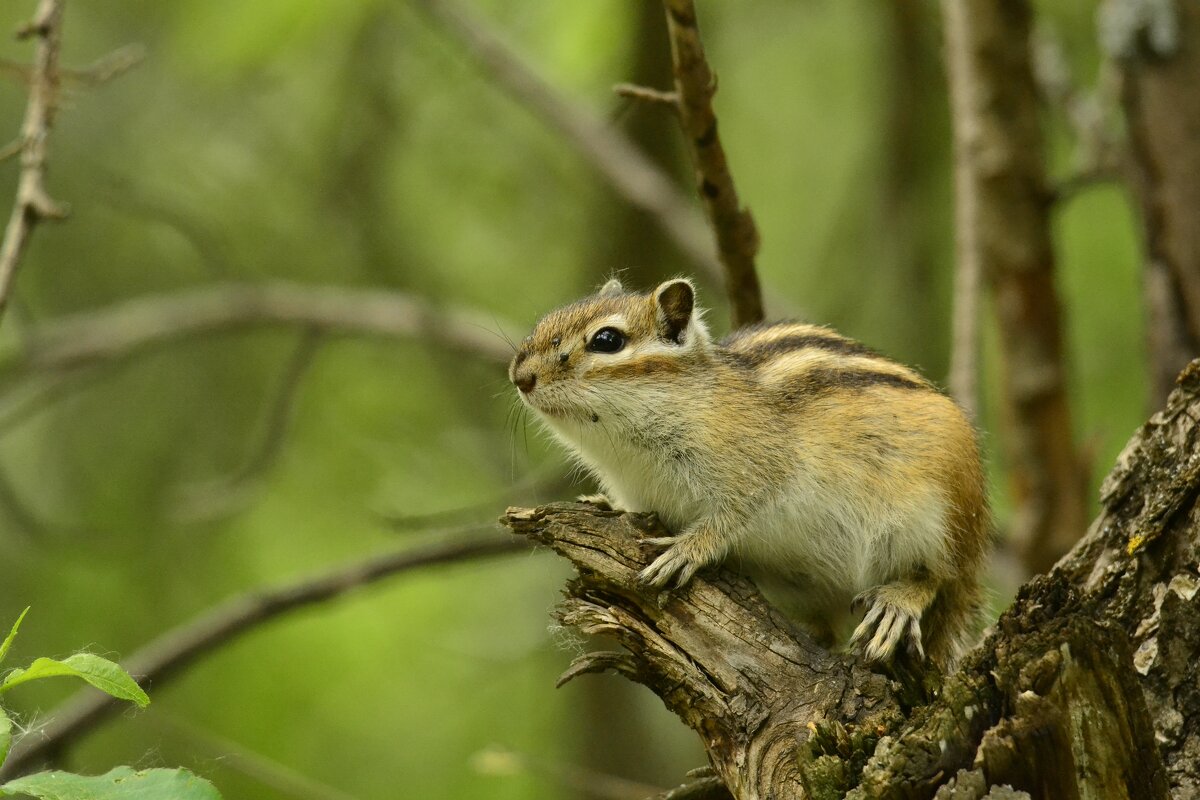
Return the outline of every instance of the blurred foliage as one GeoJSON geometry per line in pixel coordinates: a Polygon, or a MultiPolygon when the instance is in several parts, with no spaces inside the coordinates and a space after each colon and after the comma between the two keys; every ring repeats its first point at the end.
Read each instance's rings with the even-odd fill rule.
{"type": "MultiPolygon", "coordinates": [[[[47,771],[21,776],[0,784],[0,796],[27,796],[49,800],[145,800],[152,797],[158,800],[221,800],[213,785],[183,769],[157,769],[135,771],[127,767],[117,767],[100,776],[87,776],[58,771],[47,771]]],[[[91,653],[79,652],[61,660],[41,657],[33,661],[28,668],[7,668],[0,683],[0,696],[17,686],[56,677],[75,677],[116,699],[131,702],[143,709],[149,705],[149,698],[133,678],[117,664],[91,653]]],[[[4,708],[0,706],[0,765],[5,762],[12,739],[12,723],[4,708]]],[[[28,606],[21,613],[0,646],[0,666],[17,637],[22,622],[29,610],[28,606]]]]}
{"type": "MultiPolygon", "coordinates": [[[[656,230],[613,213],[614,197],[569,145],[496,89],[447,36],[406,2],[110,2],[68,5],[63,61],[80,67],[131,41],[147,47],[144,64],[100,88],[70,88],[51,145],[50,192],[73,207],[70,221],[38,230],[23,267],[16,306],[0,330],[0,347],[18,348],[24,330],[50,319],[132,297],[229,279],[386,286],[481,310],[521,328],[620,269],[637,285],[687,268],[656,230]]],[[[485,521],[507,505],[563,495],[561,458],[536,433],[505,424],[512,400],[502,369],[414,343],[324,339],[300,381],[285,442],[265,471],[231,497],[199,495],[250,461],[301,331],[238,332],[177,343],[99,371],[0,436],[0,547],[6,555],[0,619],[32,603],[42,623],[15,645],[21,659],[101,641],[118,657],[229,594],[438,533],[395,533],[382,518],[470,507],[485,521]]],[[[550,772],[522,768],[502,777],[474,767],[492,745],[564,766],[602,763],[593,730],[624,721],[642,731],[638,748],[611,768],[628,777],[668,786],[703,760],[697,743],[640,689],[600,703],[588,697],[619,679],[585,679],[556,694],[551,686],[578,646],[546,628],[564,568],[546,553],[430,570],[279,621],[227,647],[155,693],[155,709],[110,723],[65,756],[65,768],[95,773],[114,763],[183,765],[213,779],[227,797],[560,797],[574,793],[550,772]]],[[[721,84],[716,106],[740,192],[755,212],[764,241],[759,266],[775,312],[829,323],[941,379],[947,366],[952,245],[950,158],[936,3],[917,0],[916,66],[896,67],[900,33],[888,3],[766,0],[753,4],[701,3],[702,27],[721,84]]],[[[1079,438],[1092,444],[1097,482],[1146,411],[1136,243],[1129,201],[1118,188],[1092,189],[1058,211],[1057,229],[1079,438]]],[[[628,79],[642,47],[667,46],[639,0],[528,4],[478,0],[471,5],[570,98],[639,132],[686,189],[689,183],[670,116],[612,96],[610,85],[628,79]]],[[[1098,66],[1091,7],[1062,0],[1038,3],[1081,79],[1090,83],[1098,66]]],[[[0,84],[0,129],[17,132],[25,98],[19,80],[0,84]]],[[[1069,171],[1072,149],[1060,115],[1047,111],[1055,175],[1069,171]]],[[[60,688],[36,686],[15,702],[24,722],[63,698],[60,688]]],[[[33,10],[33,2],[5,4],[0,26],[11,30],[33,10]]],[[[719,287],[702,287],[719,329],[725,324],[719,287]]],[[[0,44],[0,59],[28,60],[28,45],[0,44]]],[[[996,503],[1004,519],[1003,465],[993,460],[996,503]]],[[[17,169],[4,163],[0,196],[11,196],[17,169]]],[[[1001,433],[993,413],[983,424],[991,451],[1001,433]]],[[[995,356],[987,358],[985,387],[994,382],[995,356]]]]}

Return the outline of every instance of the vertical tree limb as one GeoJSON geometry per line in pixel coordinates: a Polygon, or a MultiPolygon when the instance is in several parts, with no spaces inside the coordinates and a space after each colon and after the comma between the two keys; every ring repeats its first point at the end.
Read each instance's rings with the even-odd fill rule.
{"type": "Polygon", "coordinates": [[[1050,194],[1047,189],[1037,95],[1030,57],[1031,9],[1025,0],[942,0],[955,146],[958,250],[965,281],[976,264],[992,292],[1001,334],[1003,404],[1009,424],[1005,443],[1016,510],[1012,534],[1028,568],[1043,572],[1072,545],[1086,524],[1086,479],[1073,441],[1071,412],[1067,396],[1061,305],[1057,293],[1048,215],[1050,194]]]}
{"type": "Polygon", "coordinates": [[[755,268],[755,259],[759,246],[759,234],[749,210],[741,206],[718,132],[718,124],[711,102],[718,86],[706,60],[692,0],[664,0],[668,23],[680,120],[697,175],[697,187],[715,235],[719,258],[725,270],[725,282],[731,308],[733,328],[760,321],[764,315],[761,290],[755,268]]]}
{"type": "Polygon", "coordinates": [[[54,120],[59,83],[58,65],[64,0],[40,0],[34,18],[17,33],[19,39],[37,36],[38,40],[30,79],[29,98],[21,131],[21,168],[15,204],[0,247],[0,319],[7,305],[23,253],[35,226],[41,221],[66,217],[66,209],[51,199],[44,184],[47,155],[47,139],[54,120]]]}
{"type": "Polygon", "coordinates": [[[1200,4],[1170,0],[1158,4],[1158,18],[1122,20],[1118,12],[1130,2],[1109,3],[1106,36],[1111,53],[1123,67],[1122,101],[1128,125],[1132,184],[1141,209],[1145,258],[1144,281],[1147,316],[1147,346],[1151,370],[1151,406],[1159,408],[1174,385],[1175,374],[1200,351],[1200,96],[1197,92],[1197,80],[1200,76],[1200,4]]]}

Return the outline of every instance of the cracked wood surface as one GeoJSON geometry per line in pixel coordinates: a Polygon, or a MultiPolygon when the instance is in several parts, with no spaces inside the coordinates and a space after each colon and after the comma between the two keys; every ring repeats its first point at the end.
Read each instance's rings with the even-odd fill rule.
{"type": "Polygon", "coordinates": [[[813,725],[832,719],[871,726],[897,710],[888,681],[853,663],[849,658],[826,652],[765,603],[750,582],[725,570],[701,572],[686,588],[660,593],[646,590],[637,583],[637,573],[651,562],[655,551],[639,540],[664,531],[653,515],[624,514],[577,504],[560,504],[531,509],[510,509],[501,520],[516,532],[548,546],[571,561],[578,571],[556,613],[561,621],[584,632],[612,637],[628,649],[629,654],[586,654],[577,659],[564,677],[611,668],[651,688],[678,717],[700,734],[717,773],[737,799],[801,795],[799,756],[813,725]]]}

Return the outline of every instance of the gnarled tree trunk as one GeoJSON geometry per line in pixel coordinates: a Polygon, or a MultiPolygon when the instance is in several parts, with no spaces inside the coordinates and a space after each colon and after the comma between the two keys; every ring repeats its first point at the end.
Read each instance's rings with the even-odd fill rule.
{"type": "Polygon", "coordinates": [[[750,582],[723,569],[701,575],[685,588],[658,595],[639,588],[635,576],[654,556],[639,540],[660,527],[653,516],[624,514],[574,504],[509,510],[504,523],[570,559],[578,571],[557,614],[564,623],[617,639],[629,652],[588,654],[577,659],[563,677],[612,669],[648,686],[688,725],[700,734],[716,774],[735,798],[975,798],[1180,798],[1200,796],[1200,686],[1194,666],[1200,653],[1200,359],[1185,369],[1166,407],[1134,435],[1102,489],[1103,510],[1079,544],[1049,574],[1034,579],[931,701],[916,701],[895,682],[820,648],[767,605],[750,582]]]}

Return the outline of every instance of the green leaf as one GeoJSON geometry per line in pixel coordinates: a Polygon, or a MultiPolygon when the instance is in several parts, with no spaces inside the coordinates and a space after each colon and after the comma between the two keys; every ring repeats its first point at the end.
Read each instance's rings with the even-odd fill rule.
{"type": "Polygon", "coordinates": [[[5,761],[12,740],[11,729],[12,726],[11,721],[2,708],[0,708],[0,766],[5,761]]]}
{"type": "Polygon", "coordinates": [[[30,607],[26,607],[19,616],[8,635],[0,646],[0,663],[3,662],[16,636],[21,623],[30,609],[30,607]]]}
{"type": "Polygon", "coordinates": [[[221,796],[212,784],[183,769],[154,769],[138,771],[122,765],[101,776],[84,776],[57,771],[39,773],[14,780],[0,786],[0,795],[25,794],[41,800],[221,800],[221,796]]]}
{"type": "Polygon", "coordinates": [[[51,677],[64,676],[78,677],[115,698],[133,702],[143,708],[149,704],[149,698],[128,673],[115,663],[90,653],[79,653],[62,660],[39,658],[26,669],[16,669],[9,673],[0,685],[0,694],[25,682],[51,677]]]}

